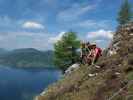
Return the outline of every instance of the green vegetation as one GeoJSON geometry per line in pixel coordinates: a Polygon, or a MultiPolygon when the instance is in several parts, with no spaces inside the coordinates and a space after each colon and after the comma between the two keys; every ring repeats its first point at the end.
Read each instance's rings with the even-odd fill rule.
{"type": "Polygon", "coordinates": [[[117,19],[120,25],[121,24],[125,24],[131,21],[133,14],[132,16],[133,12],[130,10],[132,10],[131,6],[128,1],[129,0],[124,0],[124,3],[123,3],[119,12],[118,19],[117,19]]]}
{"type": "Polygon", "coordinates": [[[72,64],[76,62],[77,62],[78,58],[79,58],[77,52],[77,50],[79,47],[80,42],[79,41],[77,38],[76,33],[72,32],[68,32],[64,34],[61,40],[59,40],[56,44],[55,42],[54,49],[54,61],[55,65],[61,69],[63,71],[64,71],[72,64]]]}
{"type": "Polygon", "coordinates": [[[53,67],[53,52],[51,51],[40,51],[32,48],[29,48],[25,49],[19,49],[7,52],[3,54],[0,54],[0,64],[3,65],[14,67],[21,68],[28,68],[33,67],[31,68],[46,67],[53,67]]]}

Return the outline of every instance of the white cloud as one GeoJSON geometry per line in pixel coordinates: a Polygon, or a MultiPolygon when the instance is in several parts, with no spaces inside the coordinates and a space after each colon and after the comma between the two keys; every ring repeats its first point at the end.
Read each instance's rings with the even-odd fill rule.
{"type": "Polygon", "coordinates": [[[101,29],[100,30],[89,32],[88,33],[86,37],[86,40],[90,41],[91,43],[94,42],[98,45],[97,46],[101,47],[102,48],[107,48],[108,46],[111,42],[113,38],[114,33],[112,32],[114,31],[101,29]]]}
{"type": "Polygon", "coordinates": [[[100,43],[105,41],[106,40],[98,39],[94,41],[97,43],[100,43]]]}
{"type": "Polygon", "coordinates": [[[110,28],[110,22],[111,24],[110,20],[102,20],[98,21],[94,20],[87,20],[73,24],[73,26],[84,28],[94,29],[98,29],[102,28],[106,29],[110,28]]]}
{"type": "Polygon", "coordinates": [[[87,36],[87,38],[92,38],[90,39],[94,38],[98,38],[102,37],[103,38],[112,39],[113,37],[113,32],[109,30],[105,31],[107,30],[101,29],[100,30],[92,32],[89,32],[87,36]]]}
{"type": "Polygon", "coordinates": [[[90,5],[82,6],[79,4],[73,4],[71,7],[63,11],[59,12],[59,14],[57,16],[58,19],[62,21],[71,21],[76,19],[80,16],[87,12],[88,11],[89,11],[95,8],[97,6],[95,5],[90,5]]]}
{"type": "Polygon", "coordinates": [[[0,35],[0,47],[3,48],[11,49],[22,48],[34,48],[43,50],[47,50],[52,48],[52,45],[51,44],[47,42],[50,36],[51,37],[52,35],[48,33],[43,33],[39,32],[41,33],[31,32],[8,32],[10,33],[6,33],[4,36],[1,32],[0,35]]]}
{"type": "Polygon", "coordinates": [[[0,15],[0,22],[4,22],[2,24],[2,26],[7,26],[11,24],[12,24],[12,20],[7,16],[6,16],[1,17],[0,15]]]}
{"type": "Polygon", "coordinates": [[[32,21],[28,21],[24,23],[23,23],[22,27],[24,28],[28,28],[31,29],[29,28],[36,29],[43,29],[45,27],[43,25],[37,22],[32,21]]]}
{"type": "Polygon", "coordinates": [[[50,43],[55,43],[62,38],[62,36],[66,33],[64,32],[60,32],[57,36],[53,37],[50,37],[49,40],[50,43]]]}

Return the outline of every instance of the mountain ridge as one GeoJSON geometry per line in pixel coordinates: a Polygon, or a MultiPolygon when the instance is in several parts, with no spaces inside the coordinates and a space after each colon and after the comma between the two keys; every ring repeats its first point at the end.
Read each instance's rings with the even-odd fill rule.
{"type": "Polygon", "coordinates": [[[9,51],[3,54],[0,54],[0,63],[1,65],[12,66],[20,68],[22,67],[23,68],[27,68],[31,67],[29,68],[33,67],[31,68],[46,67],[53,67],[53,61],[52,63],[53,59],[52,61],[53,57],[53,51],[42,51],[32,48],[20,48],[22,49],[17,49],[9,51]]]}

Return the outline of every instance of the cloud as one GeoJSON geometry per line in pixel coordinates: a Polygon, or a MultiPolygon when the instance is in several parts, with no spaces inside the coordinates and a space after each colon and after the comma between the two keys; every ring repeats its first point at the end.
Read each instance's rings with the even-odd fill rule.
{"type": "Polygon", "coordinates": [[[109,30],[105,31],[107,30],[101,29],[100,30],[92,32],[90,32],[88,33],[87,38],[92,38],[90,39],[94,38],[92,39],[96,38],[94,39],[98,38],[102,38],[111,39],[113,38],[113,32],[109,30]]]}
{"type": "Polygon", "coordinates": [[[11,24],[12,22],[12,20],[7,16],[3,16],[1,17],[0,15],[0,22],[4,22],[1,24],[0,25],[3,26],[7,26],[11,24]]]}
{"type": "Polygon", "coordinates": [[[102,48],[107,48],[108,46],[111,42],[113,38],[114,33],[112,32],[114,31],[101,29],[100,30],[89,32],[88,33],[86,37],[86,40],[92,43],[93,42],[95,42],[97,45],[98,46],[102,48]]]}
{"type": "Polygon", "coordinates": [[[10,32],[8,33],[7,33],[4,35],[0,33],[0,47],[3,48],[9,49],[24,48],[34,48],[42,50],[47,50],[52,48],[52,44],[51,46],[50,43],[47,42],[50,36],[51,37],[52,35],[48,33],[43,33],[39,32],[41,33],[33,32],[10,32]]]}
{"type": "Polygon", "coordinates": [[[97,43],[105,42],[107,40],[98,39],[94,41],[97,43]]]}
{"type": "Polygon", "coordinates": [[[37,22],[32,21],[28,21],[24,23],[23,23],[22,27],[24,28],[31,29],[44,29],[44,26],[41,24],[37,22]]]}
{"type": "Polygon", "coordinates": [[[71,6],[71,7],[64,10],[60,12],[59,13],[57,16],[58,20],[65,21],[71,21],[76,19],[80,16],[89,11],[97,7],[95,6],[97,5],[89,5],[83,6],[79,4],[76,3],[71,6]]]}
{"type": "Polygon", "coordinates": [[[5,27],[6,29],[4,30],[15,29],[13,28],[18,28],[18,26],[19,26],[21,21],[19,20],[12,19],[11,17],[7,16],[0,16],[0,23],[1,21],[0,26],[0,31],[4,29],[5,27]]]}
{"type": "Polygon", "coordinates": [[[111,21],[109,20],[102,20],[96,21],[98,20],[87,20],[73,24],[73,26],[78,27],[85,28],[86,29],[90,28],[88,29],[99,29],[104,28],[105,29],[109,29],[111,25],[110,26],[111,21]]]}
{"type": "Polygon", "coordinates": [[[60,32],[57,36],[53,37],[50,37],[49,40],[50,43],[55,43],[62,38],[62,36],[66,33],[64,32],[60,32]]]}

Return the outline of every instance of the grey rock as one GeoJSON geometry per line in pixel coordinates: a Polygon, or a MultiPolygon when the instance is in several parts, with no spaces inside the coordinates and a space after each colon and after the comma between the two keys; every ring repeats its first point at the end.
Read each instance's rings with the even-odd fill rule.
{"type": "Polygon", "coordinates": [[[76,63],[72,65],[65,71],[65,75],[69,74],[76,69],[78,69],[80,66],[80,64],[76,63]]]}

